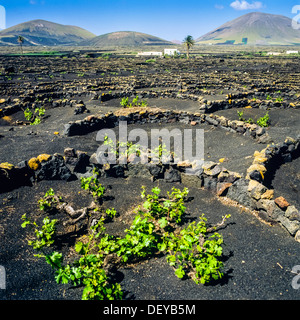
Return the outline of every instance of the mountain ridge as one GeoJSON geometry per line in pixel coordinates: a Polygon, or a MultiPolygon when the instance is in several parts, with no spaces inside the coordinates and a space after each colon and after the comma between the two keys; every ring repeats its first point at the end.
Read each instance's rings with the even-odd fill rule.
{"type": "Polygon", "coordinates": [[[151,46],[160,45],[173,45],[173,43],[155,36],[139,32],[133,31],[116,31],[118,32],[113,32],[100,35],[92,39],[83,42],[80,44],[95,47],[99,46],[104,47],[108,47],[115,46],[113,47],[122,46],[130,47],[139,46],[146,46],[153,45],[151,46]]]}
{"type": "Polygon", "coordinates": [[[22,36],[24,39],[24,45],[75,45],[82,41],[90,39],[96,36],[92,33],[80,27],[60,24],[40,19],[37,19],[21,23],[6,29],[0,31],[0,45],[18,45],[18,36],[22,36]]]}
{"type": "Polygon", "coordinates": [[[263,45],[300,45],[300,30],[296,30],[292,28],[292,19],[285,17],[286,16],[257,12],[251,12],[228,22],[196,39],[196,43],[201,44],[240,44],[263,45]]]}

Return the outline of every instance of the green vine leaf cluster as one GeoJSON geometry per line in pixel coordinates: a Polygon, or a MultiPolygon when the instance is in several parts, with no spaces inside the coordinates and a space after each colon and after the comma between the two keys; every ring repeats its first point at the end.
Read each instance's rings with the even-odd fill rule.
{"type": "Polygon", "coordinates": [[[142,146],[138,144],[135,144],[129,141],[125,142],[123,142],[117,141],[116,143],[111,139],[106,136],[105,135],[103,144],[107,146],[108,146],[108,151],[116,155],[116,157],[126,156],[127,157],[131,155],[132,154],[139,156],[141,155],[142,146]]]}
{"type": "Polygon", "coordinates": [[[41,211],[45,211],[46,213],[50,213],[56,208],[57,204],[61,201],[61,197],[57,197],[55,194],[53,189],[51,187],[45,194],[43,198],[38,200],[39,207],[41,211]]]}
{"type": "Polygon", "coordinates": [[[24,116],[26,120],[30,121],[30,125],[35,125],[40,124],[41,120],[41,119],[45,114],[45,109],[42,107],[36,107],[33,112],[28,108],[27,107],[24,111],[24,116]]]}
{"type": "Polygon", "coordinates": [[[140,107],[147,107],[148,105],[147,101],[145,100],[141,100],[141,102],[138,95],[134,98],[133,98],[132,102],[129,102],[129,98],[127,97],[121,99],[120,105],[125,108],[140,107]]]}
{"type": "MultiPolygon", "coordinates": [[[[269,127],[270,123],[270,117],[268,111],[264,116],[259,118],[256,123],[261,127],[269,127]]],[[[243,117],[244,113],[243,111],[237,111],[238,117],[239,117],[239,121],[242,121],[246,123],[253,124],[255,123],[253,119],[251,118],[246,119],[243,117]]]]}
{"type": "Polygon", "coordinates": [[[81,188],[88,191],[93,197],[97,202],[100,202],[104,195],[105,191],[105,187],[99,182],[98,177],[99,174],[98,173],[95,169],[93,173],[93,175],[87,178],[81,178],[81,188]]]}

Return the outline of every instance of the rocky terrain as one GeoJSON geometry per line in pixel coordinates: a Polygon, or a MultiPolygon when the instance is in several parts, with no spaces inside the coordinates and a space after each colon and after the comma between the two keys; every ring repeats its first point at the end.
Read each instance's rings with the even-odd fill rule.
{"type": "MultiPolygon", "coordinates": [[[[8,289],[0,291],[0,299],[81,299],[82,287],[73,288],[55,283],[53,270],[45,262],[34,257],[32,248],[27,245],[29,230],[21,228],[21,217],[25,213],[36,219],[42,219],[37,203],[51,187],[76,210],[88,206],[91,199],[80,187],[80,178],[92,176],[94,167],[99,169],[101,182],[109,192],[103,204],[105,208],[115,207],[119,215],[106,225],[111,234],[121,234],[133,219],[131,208],[140,203],[141,185],[146,186],[148,191],[157,185],[165,195],[173,186],[182,189],[188,186],[190,199],[186,205],[189,219],[199,218],[203,212],[212,224],[217,223],[225,214],[232,214],[226,226],[220,230],[226,244],[222,257],[224,264],[224,278],[209,285],[196,285],[192,280],[181,280],[176,277],[163,257],[159,256],[119,269],[116,277],[125,293],[125,299],[174,299],[179,300],[224,299],[298,299],[299,294],[291,285],[293,277],[292,267],[299,264],[300,243],[300,186],[299,165],[300,143],[300,63],[298,57],[268,57],[238,53],[196,56],[189,60],[177,58],[153,59],[105,53],[96,56],[75,54],[59,57],[15,57],[1,56],[0,139],[1,146],[0,161],[0,264],[6,268],[8,289]],[[113,129],[118,136],[119,121],[127,121],[129,129],[144,129],[148,134],[153,129],[204,129],[204,163],[184,161],[174,164],[155,164],[149,154],[144,154],[145,164],[135,164],[135,157],[127,158],[127,164],[100,165],[96,153],[100,144],[96,140],[97,132],[104,128],[113,129]],[[45,108],[38,124],[31,125],[24,112],[45,108]],[[145,106],[125,108],[120,104],[126,97],[131,101],[136,97],[146,102],[145,106]],[[258,125],[263,117],[266,125],[258,125]],[[187,174],[186,168],[192,170],[192,175],[187,174]]],[[[72,245],[83,235],[80,228],[63,232],[62,249],[68,258],[74,255],[72,245]]]]}

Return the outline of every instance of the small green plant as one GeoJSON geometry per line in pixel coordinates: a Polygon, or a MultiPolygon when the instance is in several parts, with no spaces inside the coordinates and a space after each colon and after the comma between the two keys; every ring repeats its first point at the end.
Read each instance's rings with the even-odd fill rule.
{"type": "Polygon", "coordinates": [[[272,100],[272,97],[269,95],[267,95],[266,100],[272,100]]]}
{"type": "Polygon", "coordinates": [[[60,201],[61,199],[61,197],[57,197],[55,194],[53,189],[51,187],[46,193],[42,199],[38,200],[39,207],[41,211],[43,211],[47,213],[51,213],[55,208],[60,201]]]}
{"type": "Polygon", "coordinates": [[[122,107],[126,108],[129,104],[129,98],[128,97],[124,97],[124,99],[123,97],[120,103],[122,107]]]}
{"type": "Polygon", "coordinates": [[[268,111],[265,115],[257,120],[257,124],[262,127],[269,127],[270,123],[270,118],[268,113],[268,111]]]}
{"type": "Polygon", "coordinates": [[[110,208],[112,209],[106,209],[105,214],[106,212],[107,217],[110,219],[112,219],[116,216],[117,212],[114,208],[110,208]]]}
{"type": "Polygon", "coordinates": [[[23,216],[22,214],[22,220],[24,221],[21,226],[25,228],[29,225],[34,231],[36,239],[34,240],[28,240],[28,244],[32,246],[36,250],[40,250],[44,248],[45,247],[49,247],[54,243],[53,236],[56,230],[55,226],[57,222],[57,220],[55,219],[51,220],[47,217],[46,216],[43,220],[43,225],[40,230],[36,222],[29,219],[25,213],[23,216]]]}
{"type": "Polygon", "coordinates": [[[153,156],[158,158],[159,162],[162,162],[163,158],[163,157],[167,157],[166,158],[173,155],[174,157],[174,154],[169,151],[164,143],[161,143],[153,150],[152,155],[153,156]]]}
{"type": "MultiPolygon", "coordinates": [[[[88,237],[88,242],[77,242],[75,246],[75,251],[79,254],[80,258],[76,260],[70,265],[62,266],[62,256],[58,259],[59,264],[55,263],[54,268],[57,268],[56,275],[56,282],[65,284],[70,282],[74,285],[84,285],[82,297],[83,300],[118,300],[122,298],[123,294],[120,284],[112,282],[109,278],[105,269],[104,268],[104,261],[105,253],[103,250],[103,246],[109,242],[110,238],[106,233],[105,235],[104,219],[100,219],[97,224],[91,227],[91,232],[88,237]],[[97,241],[102,235],[103,237],[98,243],[97,241]]],[[[53,253],[58,257],[57,253],[53,253]]]]}
{"type": "Polygon", "coordinates": [[[246,119],[243,117],[244,113],[242,110],[241,112],[237,111],[238,117],[239,117],[239,121],[242,121],[246,123],[253,124],[254,124],[254,120],[251,118],[246,119]]]}
{"type": "Polygon", "coordinates": [[[135,155],[140,156],[142,147],[138,144],[133,144],[133,142],[127,141],[128,142],[123,142],[117,141],[116,146],[112,139],[108,138],[108,136],[104,136],[104,145],[108,146],[108,151],[111,153],[115,154],[117,158],[121,156],[125,156],[127,157],[132,154],[137,154],[135,155]]]}
{"type": "Polygon", "coordinates": [[[254,124],[254,120],[252,118],[248,118],[248,120],[246,122],[250,124],[254,124]]]}
{"type": "Polygon", "coordinates": [[[238,110],[237,112],[239,119],[239,121],[245,121],[245,118],[243,118],[244,112],[242,111],[239,112],[238,110]]]}
{"type": "Polygon", "coordinates": [[[213,279],[217,280],[224,275],[220,270],[224,265],[219,258],[222,254],[223,237],[216,232],[210,236],[208,235],[214,231],[225,223],[226,219],[230,218],[230,215],[226,215],[220,224],[209,228],[205,225],[206,219],[203,214],[198,223],[193,222],[181,230],[179,234],[176,232],[184,214],[186,209],[184,203],[189,191],[185,187],[182,191],[173,187],[171,194],[168,192],[168,198],[162,198],[160,195],[161,190],[156,187],[152,189],[152,194],[146,195],[143,187],[141,196],[147,200],[142,204],[143,209],[138,210],[130,229],[126,230],[126,236],[118,241],[119,248],[116,253],[126,262],[135,258],[145,258],[150,256],[157,252],[168,252],[167,260],[172,267],[174,267],[176,276],[182,278],[185,276],[192,278],[197,284],[202,283],[208,283],[213,279]]]}
{"type": "Polygon", "coordinates": [[[28,225],[33,226],[36,237],[36,240],[30,240],[28,243],[36,250],[43,253],[35,254],[36,257],[43,258],[54,269],[56,274],[55,279],[57,283],[65,284],[70,283],[74,286],[84,285],[84,289],[82,295],[82,300],[108,300],[121,299],[123,295],[120,284],[112,282],[104,267],[104,260],[105,254],[102,250],[103,244],[107,245],[110,236],[105,235],[98,244],[96,241],[105,231],[103,224],[104,218],[100,219],[97,224],[91,227],[91,232],[86,243],[80,242],[76,243],[75,250],[78,254],[80,258],[69,264],[63,265],[63,257],[62,253],[55,251],[51,253],[45,252],[44,248],[52,245],[54,241],[52,237],[55,231],[54,227],[56,220],[50,221],[48,217],[44,219],[44,224],[40,231],[36,222],[31,222],[24,214],[22,218],[24,220],[22,227],[24,228],[28,225]]]}
{"type": "Polygon", "coordinates": [[[168,198],[162,198],[160,196],[161,190],[157,187],[152,189],[152,194],[145,195],[145,188],[142,189],[141,198],[147,200],[143,203],[142,208],[137,208],[136,216],[130,228],[125,230],[126,234],[124,238],[118,241],[119,248],[117,251],[118,256],[121,256],[124,262],[138,258],[145,258],[153,254],[158,251],[163,251],[166,249],[163,245],[165,241],[163,236],[167,232],[172,232],[175,228],[176,224],[180,223],[182,216],[185,212],[186,208],[184,205],[184,201],[188,193],[188,189],[181,190],[173,188],[171,193],[168,192],[168,198]]]}
{"type": "Polygon", "coordinates": [[[138,106],[139,102],[139,96],[137,95],[132,101],[132,106],[138,106]]]}
{"type": "Polygon", "coordinates": [[[120,103],[122,107],[126,108],[139,107],[144,107],[148,106],[148,104],[146,100],[139,100],[139,96],[137,95],[132,101],[130,104],[129,101],[128,97],[122,99],[120,103]]]}
{"type": "Polygon", "coordinates": [[[93,197],[95,201],[100,202],[105,192],[105,187],[101,185],[98,179],[98,172],[95,170],[93,171],[94,175],[87,178],[81,178],[81,188],[90,192],[93,197]]]}
{"type": "MultiPolygon", "coordinates": [[[[210,236],[207,235],[208,229],[206,226],[206,219],[203,214],[198,223],[194,222],[190,224],[185,228],[181,230],[178,236],[172,234],[168,237],[166,246],[169,253],[167,260],[171,266],[175,269],[175,275],[179,278],[183,278],[187,276],[194,280],[196,284],[202,283],[203,284],[210,282],[212,279],[216,280],[222,277],[223,273],[219,270],[223,267],[223,263],[218,259],[222,254],[223,248],[222,250],[223,239],[220,234],[216,233],[210,236]]],[[[227,215],[223,220],[227,219],[231,215],[227,215]]]]}
{"type": "Polygon", "coordinates": [[[42,118],[45,114],[45,109],[41,107],[37,107],[39,108],[35,108],[33,113],[29,108],[26,108],[24,111],[24,115],[26,120],[30,121],[30,125],[35,125],[40,124],[41,120],[41,116],[42,118]]]}

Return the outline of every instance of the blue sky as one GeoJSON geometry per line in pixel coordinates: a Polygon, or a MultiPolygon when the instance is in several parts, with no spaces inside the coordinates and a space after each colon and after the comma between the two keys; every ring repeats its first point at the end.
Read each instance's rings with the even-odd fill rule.
{"type": "Polygon", "coordinates": [[[244,14],[254,11],[285,15],[291,18],[296,15],[291,13],[293,6],[300,5],[300,0],[287,0],[283,1],[267,0],[208,0],[204,1],[186,0],[107,0],[0,0],[0,4],[6,8],[6,27],[34,19],[43,19],[63,24],[76,25],[86,29],[98,35],[116,31],[138,31],[158,36],[167,40],[181,40],[189,34],[196,38],[218,27],[224,23],[244,14]]]}

